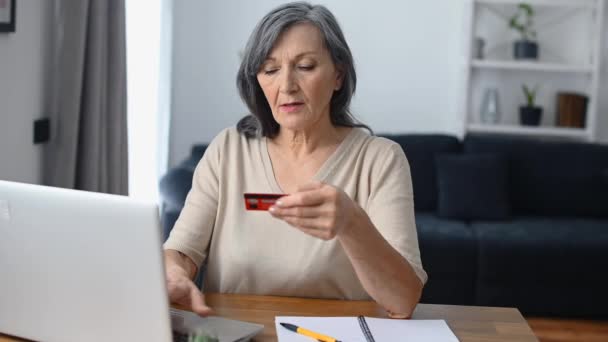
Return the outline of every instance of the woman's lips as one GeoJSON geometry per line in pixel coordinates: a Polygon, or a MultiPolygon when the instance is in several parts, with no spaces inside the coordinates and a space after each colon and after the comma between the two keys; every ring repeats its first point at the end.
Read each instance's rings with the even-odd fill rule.
{"type": "Polygon", "coordinates": [[[283,112],[290,113],[299,111],[303,106],[304,104],[300,102],[293,102],[295,103],[291,103],[280,105],[280,108],[283,112]]]}

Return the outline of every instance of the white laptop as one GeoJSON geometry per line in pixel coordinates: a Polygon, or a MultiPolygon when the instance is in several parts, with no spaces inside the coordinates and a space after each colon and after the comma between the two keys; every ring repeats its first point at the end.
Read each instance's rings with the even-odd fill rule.
{"type": "Polygon", "coordinates": [[[168,342],[175,338],[171,328],[171,319],[182,333],[199,325],[210,328],[220,341],[245,341],[260,332],[264,326],[214,317],[205,319],[181,311],[171,318],[165,283],[157,205],[133,200],[127,197],[0,181],[0,333],[40,341],[151,341],[168,342]]]}

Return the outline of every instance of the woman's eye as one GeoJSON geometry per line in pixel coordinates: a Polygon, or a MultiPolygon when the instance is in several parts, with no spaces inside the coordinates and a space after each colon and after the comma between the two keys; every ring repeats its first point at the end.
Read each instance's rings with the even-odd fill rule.
{"type": "Polygon", "coordinates": [[[308,71],[309,71],[313,69],[314,69],[314,65],[301,65],[297,67],[301,70],[308,71]]]}
{"type": "Polygon", "coordinates": [[[264,74],[267,75],[272,75],[278,71],[278,69],[270,69],[268,70],[264,70],[264,74]]]}

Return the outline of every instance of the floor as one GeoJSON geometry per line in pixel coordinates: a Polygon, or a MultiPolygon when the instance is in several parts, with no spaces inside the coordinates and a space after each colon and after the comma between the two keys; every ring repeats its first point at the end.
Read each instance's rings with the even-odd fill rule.
{"type": "Polygon", "coordinates": [[[563,319],[537,318],[526,317],[527,322],[541,342],[563,342],[567,341],[604,342],[608,341],[608,321],[569,320],[563,319]]]}

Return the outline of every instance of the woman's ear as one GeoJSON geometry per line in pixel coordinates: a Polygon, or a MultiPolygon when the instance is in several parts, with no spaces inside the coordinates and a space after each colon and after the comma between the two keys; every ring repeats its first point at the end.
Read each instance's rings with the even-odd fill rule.
{"type": "Polygon", "coordinates": [[[341,89],[343,83],[344,77],[344,73],[342,69],[343,68],[337,68],[336,71],[336,78],[334,90],[337,91],[341,89]]]}

